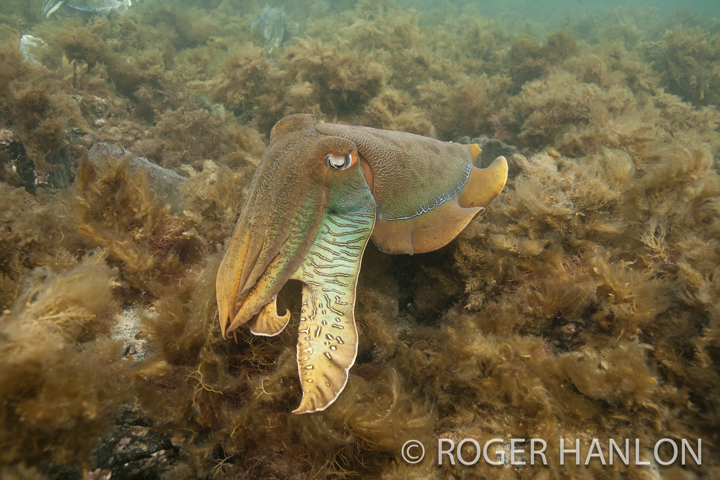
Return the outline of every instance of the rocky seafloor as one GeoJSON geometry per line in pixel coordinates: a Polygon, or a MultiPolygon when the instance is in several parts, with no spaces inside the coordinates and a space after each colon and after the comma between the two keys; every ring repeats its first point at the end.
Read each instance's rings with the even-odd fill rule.
{"type": "MultiPolygon", "coordinates": [[[[712,479],[720,476],[720,112],[720,20],[685,9],[661,19],[650,10],[622,8],[599,14],[568,14],[550,27],[515,14],[491,19],[467,2],[420,6],[415,11],[388,0],[300,1],[284,6],[286,33],[269,41],[257,26],[266,4],[253,1],[150,1],[135,3],[126,13],[89,18],[42,18],[41,1],[5,0],[0,4],[0,477],[12,479],[149,478],[305,479],[309,478],[712,479]],[[406,131],[450,141],[482,141],[489,160],[498,151],[508,156],[511,177],[501,196],[453,242],[435,253],[410,256],[388,256],[369,245],[361,269],[356,310],[361,346],[346,389],[326,412],[292,416],[301,396],[295,357],[299,287],[289,283],[280,298],[294,314],[289,327],[278,337],[262,338],[240,329],[237,342],[221,339],[215,299],[215,275],[273,123],[292,113],[313,113],[322,121],[406,131]],[[548,466],[436,463],[439,438],[487,440],[540,439],[547,441],[548,466]],[[652,447],[664,438],[702,448],[702,460],[658,464],[652,447]],[[421,440],[429,454],[417,465],[402,460],[401,448],[408,439],[421,440]],[[632,461],[607,463],[609,440],[632,442],[632,461]],[[570,445],[579,440],[582,461],[559,461],[559,439],[570,445]],[[20,52],[22,35],[30,35],[44,42],[20,52]],[[604,456],[588,458],[596,438],[604,456]],[[642,465],[635,461],[635,438],[639,440],[642,465]],[[142,161],[162,167],[137,168],[142,161]]],[[[673,457],[670,441],[657,447],[661,460],[673,457]]],[[[473,444],[465,444],[464,458],[474,458],[473,444]]]]}

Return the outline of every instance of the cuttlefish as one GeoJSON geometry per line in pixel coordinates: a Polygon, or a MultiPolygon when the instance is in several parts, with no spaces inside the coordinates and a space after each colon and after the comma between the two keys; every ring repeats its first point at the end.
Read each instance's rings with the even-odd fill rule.
{"type": "Polygon", "coordinates": [[[112,11],[122,14],[132,5],[132,0],[44,0],[42,8],[42,13],[45,18],[49,18],[54,14],[64,16],[89,18],[95,15],[105,15],[112,11]]]}
{"type": "Polygon", "coordinates": [[[499,157],[485,170],[473,166],[481,151],[478,146],[449,143],[407,133],[336,124],[318,124],[313,114],[283,117],[271,130],[270,143],[259,164],[228,249],[218,270],[216,292],[222,333],[224,337],[246,323],[254,335],[271,336],[279,334],[290,321],[290,312],[277,313],[277,295],[285,283],[292,279],[303,282],[297,351],[297,360],[303,395],[295,414],[326,410],[344,389],[358,350],[358,336],[353,313],[357,281],[363,254],[369,238],[382,253],[409,254],[433,251],[449,243],[500,194],[507,180],[508,167],[505,157],[499,157]]]}

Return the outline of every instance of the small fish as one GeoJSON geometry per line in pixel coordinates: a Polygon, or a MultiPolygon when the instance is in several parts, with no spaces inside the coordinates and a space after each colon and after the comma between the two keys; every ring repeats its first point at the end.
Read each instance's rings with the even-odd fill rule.
{"type": "Polygon", "coordinates": [[[105,15],[113,10],[122,15],[131,4],[131,0],[45,0],[42,9],[42,13],[45,18],[50,18],[51,15],[56,14],[61,16],[90,18],[95,15],[105,15]]]}

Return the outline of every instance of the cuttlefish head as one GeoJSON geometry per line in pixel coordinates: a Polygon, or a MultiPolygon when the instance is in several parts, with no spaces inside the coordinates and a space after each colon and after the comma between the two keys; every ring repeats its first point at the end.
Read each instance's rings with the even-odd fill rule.
{"type": "MultiPolygon", "coordinates": [[[[275,299],[282,286],[300,269],[328,218],[371,213],[373,221],[375,205],[360,167],[357,150],[353,142],[337,137],[321,135],[309,127],[315,124],[313,116],[292,116],[278,123],[272,130],[270,145],[264,155],[256,173],[228,250],[221,264],[217,280],[217,293],[221,326],[224,336],[250,320],[275,299]]],[[[283,330],[252,322],[251,327],[255,334],[272,336],[283,330]]],[[[263,314],[274,312],[271,306],[263,314]]]]}
{"type": "Polygon", "coordinates": [[[216,288],[222,334],[226,337],[246,322],[255,335],[273,336],[281,332],[290,320],[290,313],[278,314],[276,300],[283,285],[292,278],[303,283],[297,354],[303,398],[295,413],[308,413],[326,409],[343,390],[357,353],[357,331],[354,319],[355,290],[363,252],[371,236],[380,249],[392,253],[409,253],[433,250],[449,242],[500,193],[507,177],[507,164],[502,157],[484,171],[472,166],[479,149],[396,132],[337,125],[317,125],[313,115],[294,115],[283,119],[273,127],[269,145],[257,170],[228,249],[218,271],[216,288]]]}

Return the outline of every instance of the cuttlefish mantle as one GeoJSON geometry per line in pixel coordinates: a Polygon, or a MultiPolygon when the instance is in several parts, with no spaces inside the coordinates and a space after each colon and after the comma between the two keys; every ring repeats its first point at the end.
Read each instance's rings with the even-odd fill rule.
{"type": "Polygon", "coordinates": [[[278,315],[276,301],[279,291],[290,278],[303,282],[297,357],[303,396],[300,405],[293,413],[310,413],[327,409],[344,389],[358,350],[358,337],[354,317],[355,292],[363,253],[369,239],[383,252],[394,254],[428,253],[449,243],[501,193],[507,179],[508,166],[504,157],[498,157],[486,170],[473,166],[481,151],[477,145],[453,144],[407,133],[333,124],[317,124],[314,115],[294,115],[281,119],[272,129],[269,146],[258,167],[228,249],[219,268],[216,287],[221,329],[224,337],[246,323],[254,335],[273,336],[279,334],[290,320],[290,312],[278,315]]]}

